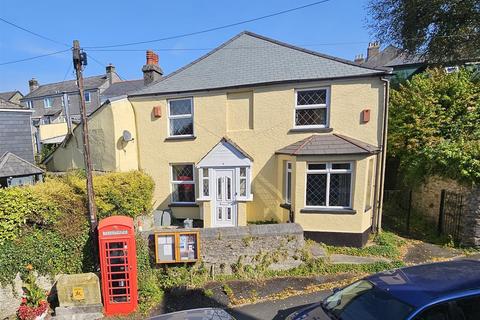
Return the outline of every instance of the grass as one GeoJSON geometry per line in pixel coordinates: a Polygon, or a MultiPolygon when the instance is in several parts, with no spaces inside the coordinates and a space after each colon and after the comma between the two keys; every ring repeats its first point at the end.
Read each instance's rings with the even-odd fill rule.
{"type": "Polygon", "coordinates": [[[339,247],[324,245],[325,248],[329,254],[343,254],[357,256],[372,256],[388,258],[393,260],[401,258],[402,252],[401,248],[407,243],[404,240],[395,234],[391,232],[384,231],[373,238],[373,243],[375,244],[363,248],[345,247],[339,247]]]}

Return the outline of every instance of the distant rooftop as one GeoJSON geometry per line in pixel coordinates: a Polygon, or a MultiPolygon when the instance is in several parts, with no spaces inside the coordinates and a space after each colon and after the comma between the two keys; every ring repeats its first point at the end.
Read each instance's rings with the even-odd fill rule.
{"type": "Polygon", "coordinates": [[[111,98],[120,96],[124,96],[132,92],[137,91],[143,88],[144,86],[144,82],[143,78],[138,80],[130,80],[118,82],[111,84],[102,94],[102,100],[110,99],[111,98]]]}
{"type": "MultiPolygon", "coordinates": [[[[63,82],[50,83],[42,85],[40,84],[38,88],[24,96],[23,100],[27,99],[36,98],[57,94],[65,92],[74,92],[79,91],[75,80],[61,81],[63,82]]],[[[104,84],[108,79],[106,75],[98,75],[84,78],[84,86],[85,90],[89,90],[98,88],[104,84]]]]}
{"type": "Polygon", "coordinates": [[[350,61],[330,56],[313,51],[301,48],[249,32],[242,32],[207,54],[163,78],[142,90],[135,92],[131,96],[142,95],[172,93],[254,85],[299,81],[370,76],[380,76],[387,71],[359,65],[350,61]]]}
{"type": "Polygon", "coordinates": [[[373,52],[369,52],[366,59],[360,64],[363,66],[372,68],[391,67],[391,68],[408,65],[422,64],[425,62],[424,58],[419,55],[409,54],[405,51],[392,45],[390,45],[385,48],[377,53],[373,52]]]}
{"type": "Polygon", "coordinates": [[[8,99],[4,99],[0,93],[0,109],[24,109],[26,110],[29,109],[17,103],[9,101],[8,99]]]}
{"type": "Polygon", "coordinates": [[[7,177],[24,176],[38,174],[42,174],[43,170],[27,161],[10,152],[7,152],[0,157],[0,177],[7,177]]]}

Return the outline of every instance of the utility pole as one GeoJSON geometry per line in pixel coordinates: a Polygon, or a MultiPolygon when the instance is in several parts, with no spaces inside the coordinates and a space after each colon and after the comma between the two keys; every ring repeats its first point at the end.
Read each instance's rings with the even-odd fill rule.
{"type": "Polygon", "coordinates": [[[84,161],[86,173],[87,200],[88,204],[88,209],[90,220],[91,235],[94,253],[93,251],[95,264],[98,264],[98,253],[97,230],[97,212],[95,202],[95,198],[93,186],[92,167],[89,144],[89,135],[87,119],[86,106],[84,94],[84,86],[82,70],[83,70],[83,66],[87,66],[87,58],[86,54],[80,48],[79,40],[73,40],[73,62],[76,73],[77,82],[80,98],[81,119],[83,132],[82,136],[83,140],[83,147],[84,161]]]}

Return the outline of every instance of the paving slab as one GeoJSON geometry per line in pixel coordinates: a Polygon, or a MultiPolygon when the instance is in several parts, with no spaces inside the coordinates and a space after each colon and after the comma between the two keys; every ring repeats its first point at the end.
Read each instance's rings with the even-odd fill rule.
{"type": "Polygon", "coordinates": [[[462,252],[458,249],[445,247],[429,243],[423,242],[418,243],[409,248],[404,258],[404,262],[410,264],[418,264],[438,260],[450,259],[457,258],[462,256],[462,252]]]}

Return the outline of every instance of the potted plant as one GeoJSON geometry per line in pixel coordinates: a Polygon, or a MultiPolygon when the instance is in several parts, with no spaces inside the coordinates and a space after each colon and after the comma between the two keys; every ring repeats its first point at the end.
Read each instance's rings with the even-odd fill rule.
{"type": "Polygon", "coordinates": [[[47,296],[46,292],[39,287],[36,283],[36,277],[33,271],[33,267],[29,264],[26,268],[26,272],[21,276],[23,283],[23,295],[21,303],[17,311],[17,318],[21,320],[41,320],[45,318],[48,312],[49,305],[47,301],[47,296]]]}

